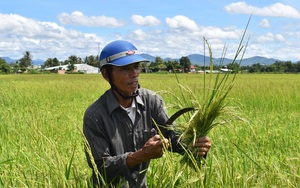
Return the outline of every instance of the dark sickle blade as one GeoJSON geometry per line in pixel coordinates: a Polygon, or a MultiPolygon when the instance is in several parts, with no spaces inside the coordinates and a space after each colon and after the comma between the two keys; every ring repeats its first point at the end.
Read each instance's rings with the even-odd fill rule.
{"type": "Polygon", "coordinates": [[[185,108],[181,109],[171,116],[164,125],[164,126],[169,125],[171,125],[178,117],[187,112],[194,110],[194,108],[190,107],[189,108],[185,108]]]}

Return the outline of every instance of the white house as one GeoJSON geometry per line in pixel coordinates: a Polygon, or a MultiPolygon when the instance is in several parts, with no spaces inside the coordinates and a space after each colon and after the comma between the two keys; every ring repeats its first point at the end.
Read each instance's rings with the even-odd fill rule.
{"type": "Polygon", "coordinates": [[[231,72],[233,71],[227,68],[222,68],[221,71],[224,72],[231,72]]]}
{"type": "MultiPolygon", "coordinates": [[[[85,64],[74,64],[75,69],[73,70],[76,72],[81,72],[89,74],[98,74],[100,71],[101,70],[97,67],[92,66],[85,64]]],[[[58,66],[50,67],[43,69],[46,70],[53,71],[64,70],[68,70],[68,65],[62,65],[58,66]]]]}

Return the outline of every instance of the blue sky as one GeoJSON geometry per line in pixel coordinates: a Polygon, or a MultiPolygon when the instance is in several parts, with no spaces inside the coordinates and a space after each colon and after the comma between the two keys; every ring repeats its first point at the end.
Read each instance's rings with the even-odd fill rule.
{"type": "Polygon", "coordinates": [[[214,57],[220,57],[226,44],[228,48],[226,57],[233,58],[249,18],[252,16],[247,32],[246,37],[250,39],[246,50],[245,57],[261,56],[283,60],[300,61],[300,0],[284,0],[280,1],[260,0],[237,1],[227,0],[173,0],[153,1],[139,0],[91,0],[87,1],[77,0],[53,0],[49,1],[35,0],[18,1],[14,0],[0,0],[0,57],[10,57],[14,59],[20,59],[27,50],[33,55],[33,59],[57,58],[61,60],[67,59],[72,54],[83,58],[90,55],[96,55],[108,43],[114,40],[121,39],[130,41],[138,48],[140,52],[162,57],[178,58],[191,54],[204,54],[203,38],[207,39],[212,49],[214,57]]]}

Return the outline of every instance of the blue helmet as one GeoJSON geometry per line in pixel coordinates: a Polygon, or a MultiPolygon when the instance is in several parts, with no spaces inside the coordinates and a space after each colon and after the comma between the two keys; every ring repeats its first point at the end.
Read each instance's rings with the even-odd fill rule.
{"type": "Polygon", "coordinates": [[[100,70],[105,66],[108,65],[120,66],[124,66],[135,63],[140,62],[148,62],[148,60],[138,54],[137,48],[131,43],[123,40],[116,40],[106,45],[101,52],[99,60],[100,70]]]}

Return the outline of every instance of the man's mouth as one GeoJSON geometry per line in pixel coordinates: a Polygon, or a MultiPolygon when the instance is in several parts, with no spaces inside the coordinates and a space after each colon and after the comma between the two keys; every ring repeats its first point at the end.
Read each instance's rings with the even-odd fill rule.
{"type": "Polygon", "coordinates": [[[136,81],[128,83],[129,86],[137,86],[138,85],[138,81],[136,81]]]}

